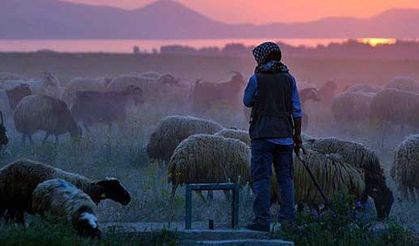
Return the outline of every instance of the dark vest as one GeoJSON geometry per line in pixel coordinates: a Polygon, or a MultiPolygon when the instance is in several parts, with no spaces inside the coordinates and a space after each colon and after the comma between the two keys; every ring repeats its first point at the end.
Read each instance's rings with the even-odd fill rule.
{"type": "Polygon", "coordinates": [[[252,112],[249,132],[251,139],[276,138],[288,138],[293,136],[293,128],[291,115],[292,111],[291,90],[291,86],[292,80],[289,74],[290,73],[283,72],[279,73],[256,73],[257,85],[257,92],[255,104],[252,108],[252,112]]]}

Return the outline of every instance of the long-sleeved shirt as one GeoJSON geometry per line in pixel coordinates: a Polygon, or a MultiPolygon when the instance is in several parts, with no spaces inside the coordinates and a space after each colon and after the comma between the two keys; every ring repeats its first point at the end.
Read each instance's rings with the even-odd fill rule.
{"type": "MultiPolygon", "coordinates": [[[[244,94],[243,102],[246,107],[253,107],[255,103],[257,92],[257,82],[256,75],[254,75],[250,78],[244,94]]],[[[292,117],[296,119],[302,117],[303,113],[301,108],[301,104],[298,92],[295,78],[292,76],[291,90],[292,112],[292,117]]],[[[294,144],[293,138],[271,138],[266,140],[275,144],[284,145],[290,145],[294,144]]]]}

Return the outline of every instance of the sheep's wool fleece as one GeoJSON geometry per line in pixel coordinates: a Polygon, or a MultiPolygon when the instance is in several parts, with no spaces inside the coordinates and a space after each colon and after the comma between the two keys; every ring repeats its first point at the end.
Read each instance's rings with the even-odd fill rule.
{"type": "Polygon", "coordinates": [[[174,185],[181,185],[185,183],[205,183],[228,182],[229,178],[233,182],[238,182],[245,185],[250,179],[250,160],[251,154],[250,149],[247,145],[240,141],[235,139],[228,139],[223,137],[203,134],[197,134],[189,137],[180,143],[174,152],[169,162],[169,181],[174,185]]]}
{"type": "Polygon", "coordinates": [[[73,184],[87,193],[94,188],[94,182],[87,178],[79,175],[63,171],[63,170],[38,162],[30,160],[21,159],[7,165],[0,170],[0,199],[3,204],[7,204],[10,206],[18,206],[26,211],[30,212],[32,207],[31,202],[31,196],[33,191],[40,182],[55,178],[61,178],[73,184]]]}
{"type": "Polygon", "coordinates": [[[170,116],[162,119],[159,123],[155,131],[151,135],[150,140],[147,147],[147,151],[150,157],[154,159],[169,160],[173,152],[180,142],[190,136],[196,134],[213,134],[223,129],[221,125],[213,121],[189,116],[170,116]]]}
{"type": "Polygon", "coordinates": [[[226,138],[230,138],[239,140],[243,142],[247,145],[250,146],[251,144],[251,140],[248,131],[233,129],[224,129],[214,134],[217,136],[221,136],[226,138]]]}
{"type": "Polygon", "coordinates": [[[393,166],[391,171],[391,175],[398,185],[401,190],[411,189],[415,189],[419,190],[419,135],[412,135],[407,138],[396,148],[395,153],[393,166]]]}
{"type": "Polygon", "coordinates": [[[83,212],[87,212],[94,213],[96,206],[89,196],[67,181],[60,179],[52,179],[43,182],[38,185],[33,192],[32,197],[32,206],[34,213],[45,215],[50,215],[55,217],[66,218],[67,221],[72,222],[77,220],[83,212]]]}
{"type": "MultiPolygon", "coordinates": [[[[365,189],[365,180],[363,172],[360,168],[354,167],[347,163],[337,154],[324,154],[311,150],[307,150],[307,153],[303,156],[306,162],[326,196],[330,199],[335,195],[339,193],[346,193],[354,195],[356,197],[361,197],[362,193],[365,189]]],[[[297,204],[305,204],[311,206],[319,206],[324,204],[324,201],[301,161],[297,157],[294,160],[294,179],[296,200],[297,204]]],[[[276,178],[275,176],[273,179],[272,199],[276,201],[278,196],[278,186],[276,178]]]]}
{"type": "Polygon", "coordinates": [[[370,171],[376,174],[379,174],[383,172],[378,158],[375,153],[367,148],[361,144],[353,142],[341,140],[336,138],[323,138],[318,139],[313,139],[309,144],[309,148],[318,152],[326,154],[337,154],[341,156],[346,163],[350,164],[355,167],[361,168],[367,171],[370,171]]]}

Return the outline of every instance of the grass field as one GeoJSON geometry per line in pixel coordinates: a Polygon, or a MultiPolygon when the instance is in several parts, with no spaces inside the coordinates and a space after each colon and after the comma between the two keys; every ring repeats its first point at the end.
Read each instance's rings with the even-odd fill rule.
{"type": "MultiPolygon", "coordinates": [[[[90,134],[84,134],[79,144],[72,143],[67,137],[63,137],[59,144],[49,143],[41,144],[38,135],[34,145],[23,144],[19,136],[10,128],[11,142],[8,147],[0,152],[0,167],[19,158],[27,158],[48,163],[68,171],[79,173],[93,179],[100,179],[109,176],[119,178],[132,194],[133,200],[126,208],[107,200],[98,207],[98,215],[100,222],[155,222],[182,221],[184,214],[184,189],[179,188],[174,204],[169,203],[171,187],[167,182],[167,166],[148,159],[145,149],[150,133],[160,118],[168,112],[148,109],[130,116],[125,124],[119,123],[109,132],[106,126],[96,126],[90,134]]],[[[239,71],[247,75],[251,74],[254,65],[250,59],[231,57],[192,57],[149,55],[89,54],[65,54],[33,53],[24,54],[0,53],[0,71],[14,72],[35,78],[42,71],[50,71],[57,75],[63,85],[75,76],[114,76],[125,73],[149,71],[169,72],[189,83],[201,78],[217,81],[227,80],[233,71],[239,71]]],[[[419,203],[399,201],[395,185],[389,176],[388,183],[395,193],[396,200],[390,218],[387,224],[389,229],[385,234],[369,237],[370,227],[366,224],[352,230],[353,223],[346,221],[334,226],[342,229],[342,233],[334,231],[331,217],[313,221],[301,213],[300,224],[307,226],[301,231],[288,231],[280,236],[294,240],[303,245],[352,245],[363,240],[364,245],[381,245],[386,244],[409,245],[412,241],[411,229],[419,234],[419,203]]],[[[365,82],[382,84],[397,75],[409,75],[419,79],[419,61],[385,60],[327,60],[319,58],[293,58],[287,62],[298,78],[320,84],[331,79],[343,84],[365,82]]],[[[81,240],[66,230],[66,226],[59,227],[34,219],[32,224],[28,229],[4,227],[0,229],[0,245],[47,245],[61,239],[64,245],[91,245],[90,241],[81,240]],[[59,228],[57,232],[45,238],[52,228],[59,228]]],[[[216,194],[216,201],[211,207],[196,196],[194,198],[193,220],[206,222],[211,213],[217,224],[226,224],[229,220],[229,203],[222,194],[216,194]]],[[[374,137],[366,131],[366,135],[349,137],[364,143],[376,150],[388,175],[392,164],[392,148],[402,137],[395,140],[390,147],[380,148],[375,144],[374,137]]],[[[245,225],[252,217],[251,205],[253,198],[249,188],[245,186],[241,192],[241,205],[240,224],[245,225]]],[[[314,125],[309,128],[310,132],[319,136],[334,135],[335,131],[331,132],[330,118],[319,117],[313,119],[314,125]]],[[[247,126],[244,119],[239,120],[226,113],[216,119],[225,126],[243,128],[247,126]]],[[[115,245],[123,239],[107,238],[97,245],[115,245]]],[[[142,239],[134,239],[133,244],[141,246],[142,239]]],[[[153,241],[157,246],[164,242],[153,241]]],[[[177,243],[168,239],[169,243],[177,243]]]]}

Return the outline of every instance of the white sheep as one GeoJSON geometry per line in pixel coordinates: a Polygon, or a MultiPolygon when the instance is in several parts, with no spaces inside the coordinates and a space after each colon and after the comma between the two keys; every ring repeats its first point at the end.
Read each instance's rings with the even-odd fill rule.
{"type": "Polygon", "coordinates": [[[335,119],[339,127],[344,127],[349,124],[351,125],[358,124],[367,124],[369,119],[370,109],[371,102],[375,94],[371,93],[355,92],[348,92],[338,96],[333,99],[331,108],[335,119]]]}
{"type": "Polygon", "coordinates": [[[173,152],[181,141],[192,135],[201,133],[206,134],[213,134],[223,129],[221,125],[213,121],[189,116],[169,116],[162,119],[151,135],[147,148],[148,156],[153,159],[164,160],[169,160],[173,152]]]}
{"type": "Polygon", "coordinates": [[[403,90],[403,91],[419,93],[419,82],[416,80],[410,77],[404,76],[398,76],[394,78],[386,85],[386,88],[389,88],[403,90]]]}
{"type": "Polygon", "coordinates": [[[237,182],[244,185],[250,181],[250,159],[251,155],[250,148],[240,140],[224,138],[225,137],[203,134],[197,134],[189,137],[181,142],[175,150],[169,162],[168,168],[169,182],[173,184],[172,196],[174,196],[177,186],[190,183],[208,183],[237,182]]]}
{"type": "MultiPolygon", "coordinates": [[[[308,149],[303,158],[306,163],[312,172],[327,198],[332,199],[335,195],[345,193],[352,195],[357,199],[364,203],[367,201],[368,195],[372,196],[375,203],[377,214],[380,219],[388,217],[394,200],[388,200],[385,193],[381,193],[375,194],[374,190],[370,189],[370,181],[366,176],[362,168],[358,168],[351,164],[346,162],[344,158],[338,154],[329,154],[321,153],[317,151],[308,149]]],[[[296,203],[300,205],[305,204],[312,208],[318,209],[322,205],[324,205],[324,201],[320,193],[315,186],[305,167],[299,158],[294,158],[294,179],[296,199],[296,203]]],[[[274,202],[278,201],[278,188],[275,176],[273,179],[273,187],[271,200],[274,202]]]]}
{"type": "Polygon", "coordinates": [[[98,223],[95,211],[96,205],[88,195],[72,184],[62,179],[50,179],[37,185],[32,194],[32,209],[33,213],[50,218],[61,218],[72,224],[73,228],[78,232],[80,236],[89,237],[100,237],[101,233],[98,223]]]}
{"type": "Polygon", "coordinates": [[[411,135],[402,142],[395,150],[393,166],[391,170],[391,174],[392,178],[397,182],[398,188],[401,192],[403,198],[408,199],[416,200],[417,196],[419,197],[419,135],[411,135]]]}
{"type": "Polygon", "coordinates": [[[63,179],[71,183],[89,195],[96,204],[105,199],[110,199],[120,203],[125,206],[131,201],[131,197],[128,192],[117,179],[107,179],[96,181],[87,178],[77,174],[66,172],[62,170],[36,161],[21,159],[7,165],[0,169],[0,214],[3,215],[5,210],[12,214],[11,217],[16,217],[17,221],[23,223],[24,219],[24,212],[32,213],[31,195],[36,186],[40,183],[47,180],[57,178],[63,179]]]}
{"type": "Polygon", "coordinates": [[[393,193],[392,192],[387,185],[385,175],[378,156],[371,150],[365,147],[364,145],[354,142],[342,140],[335,138],[323,138],[317,139],[313,138],[306,142],[306,146],[310,149],[317,151],[323,154],[336,154],[342,157],[343,161],[356,168],[360,168],[364,171],[365,175],[366,191],[362,200],[364,203],[370,195],[374,200],[377,211],[387,211],[389,212],[394,201],[393,193]]]}
{"type": "Polygon", "coordinates": [[[377,93],[381,90],[384,89],[380,86],[379,86],[371,84],[355,84],[348,87],[343,91],[346,93],[377,93]]]}
{"type": "MultiPolygon", "coordinates": [[[[371,125],[382,131],[386,129],[391,124],[399,125],[403,128],[407,126],[418,129],[419,127],[419,116],[413,112],[419,111],[419,94],[412,92],[404,91],[396,89],[385,89],[376,94],[373,98],[371,103],[369,120],[371,125]]],[[[383,131],[379,133],[384,135],[383,131]]]]}
{"type": "Polygon", "coordinates": [[[226,128],[214,134],[216,136],[221,136],[226,138],[230,138],[239,140],[245,143],[246,145],[251,146],[251,141],[250,136],[248,131],[241,130],[237,129],[228,129],[226,128]]]}

